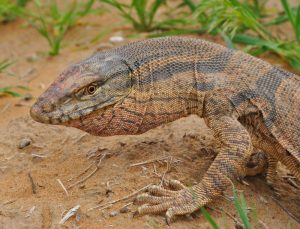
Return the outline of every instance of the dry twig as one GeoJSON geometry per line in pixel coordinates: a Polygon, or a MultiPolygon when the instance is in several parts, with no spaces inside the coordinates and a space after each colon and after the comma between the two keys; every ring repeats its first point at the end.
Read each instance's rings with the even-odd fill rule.
{"type": "Polygon", "coordinates": [[[169,156],[164,156],[164,157],[152,159],[141,162],[135,163],[130,165],[129,167],[133,167],[143,165],[152,163],[156,162],[160,162],[161,161],[169,158],[169,156]]]}
{"type": "Polygon", "coordinates": [[[59,183],[66,194],[68,197],[69,195],[69,194],[67,190],[60,179],[57,179],[58,183],[59,183]]]}
{"type": "Polygon", "coordinates": [[[258,221],[265,229],[269,229],[269,228],[262,220],[258,220],[258,221]]]}
{"type": "Polygon", "coordinates": [[[29,171],[28,175],[31,185],[33,194],[36,194],[36,186],[30,173],[29,171]]]}
{"type": "Polygon", "coordinates": [[[68,182],[72,180],[81,176],[87,172],[95,163],[94,162],[90,164],[84,171],[73,177],[67,180],[68,182]]]}
{"type": "Polygon", "coordinates": [[[109,202],[99,205],[89,209],[87,210],[89,211],[100,208],[100,210],[102,210],[113,205],[114,204],[121,201],[126,200],[130,198],[147,189],[148,187],[152,185],[153,184],[147,184],[149,185],[145,186],[142,188],[126,196],[119,199],[113,200],[109,202]]]}
{"type": "Polygon", "coordinates": [[[95,174],[99,169],[100,167],[100,165],[102,161],[107,155],[107,153],[104,153],[99,160],[97,164],[95,169],[89,174],[84,178],[80,180],[69,186],[68,185],[68,189],[69,189],[85,181],[95,174]]]}

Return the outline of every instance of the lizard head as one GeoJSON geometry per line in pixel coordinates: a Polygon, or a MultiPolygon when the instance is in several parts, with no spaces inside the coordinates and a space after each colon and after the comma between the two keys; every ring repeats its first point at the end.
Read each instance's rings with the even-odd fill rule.
{"type": "Polygon", "coordinates": [[[125,61],[118,56],[105,53],[98,53],[77,64],[72,65],[59,75],[59,76],[41,96],[37,100],[35,104],[31,108],[30,113],[33,119],[41,123],[58,124],[70,126],[90,114],[96,112],[103,112],[113,106],[129,94],[131,89],[131,72],[125,61]]]}

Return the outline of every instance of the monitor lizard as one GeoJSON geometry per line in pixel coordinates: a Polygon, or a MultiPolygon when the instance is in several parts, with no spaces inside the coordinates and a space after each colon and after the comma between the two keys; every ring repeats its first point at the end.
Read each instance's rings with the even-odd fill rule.
{"type": "Polygon", "coordinates": [[[168,224],[174,216],[188,214],[198,209],[222,194],[230,183],[230,179],[238,179],[246,174],[246,164],[254,146],[268,155],[270,165],[267,180],[271,184],[278,160],[283,163],[300,180],[300,77],[240,51],[229,49],[220,45],[199,39],[174,37],[164,37],[134,42],[124,46],[97,53],[78,63],[67,68],[36,101],[30,112],[33,119],[43,123],[63,125],[78,128],[94,135],[103,136],[141,134],[160,125],[195,113],[203,119],[221,145],[216,157],[199,184],[189,187],[174,181],[175,191],[157,186],[151,186],[148,193],[142,194],[136,198],[143,203],[136,212],[140,214],[165,212],[168,224]]]}

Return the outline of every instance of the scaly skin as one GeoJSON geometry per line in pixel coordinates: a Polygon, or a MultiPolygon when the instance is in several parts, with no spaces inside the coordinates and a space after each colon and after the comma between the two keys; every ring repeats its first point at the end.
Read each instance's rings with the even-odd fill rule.
{"type": "Polygon", "coordinates": [[[179,183],[180,190],[173,191],[154,186],[149,188],[149,194],[143,194],[136,199],[145,204],[138,208],[138,214],[166,211],[167,223],[175,216],[190,213],[221,195],[230,183],[229,179],[238,179],[246,174],[246,164],[254,147],[261,149],[273,159],[267,177],[271,182],[276,170],[276,161],[282,161],[299,180],[300,176],[300,77],[275,67],[263,61],[241,52],[232,50],[216,44],[196,39],[169,37],[137,42],[105,52],[98,53],[77,64],[72,65],[64,72],[59,77],[36,102],[31,109],[31,117],[40,122],[75,127],[94,135],[105,136],[118,135],[141,134],[164,123],[170,122],[191,114],[195,114],[204,119],[207,125],[222,144],[217,156],[199,184],[188,188],[179,183]]]}

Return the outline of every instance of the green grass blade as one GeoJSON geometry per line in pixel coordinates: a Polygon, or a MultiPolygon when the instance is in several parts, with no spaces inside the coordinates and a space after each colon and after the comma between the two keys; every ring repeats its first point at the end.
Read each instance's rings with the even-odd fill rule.
{"type": "Polygon", "coordinates": [[[34,2],[37,6],[42,7],[42,4],[40,0],[34,0],[34,2]]]}
{"type": "Polygon", "coordinates": [[[51,17],[56,18],[54,19],[58,19],[60,17],[60,13],[58,7],[59,6],[55,3],[52,3],[50,6],[50,13],[51,17]]]}
{"type": "Polygon", "coordinates": [[[223,38],[225,42],[227,47],[233,49],[235,49],[235,47],[231,38],[225,33],[221,31],[220,34],[223,38]]]}
{"type": "Polygon", "coordinates": [[[289,4],[287,0],[281,0],[281,3],[289,19],[289,20],[294,28],[295,28],[296,24],[294,23],[296,23],[295,18],[293,14],[289,4]]]}
{"type": "Polygon", "coordinates": [[[251,228],[247,214],[247,210],[246,205],[244,198],[242,194],[240,196],[240,200],[238,197],[236,189],[233,186],[234,203],[236,209],[242,221],[245,228],[246,229],[251,229],[251,228]]]}
{"type": "Polygon", "coordinates": [[[17,5],[21,7],[25,7],[29,0],[17,0],[16,3],[17,5]]]}
{"type": "Polygon", "coordinates": [[[152,23],[155,15],[160,6],[166,2],[165,0],[154,0],[156,1],[152,4],[149,15],[149,25],[150,27],[152,23]]]}
{"type": "Polygon", "coordinates": [[[184,1],[184,5],[185,4],[189,7],[192,12],[196,12],[195,11],[197,7],[192,0],[182,0],[184,1]]]}
{"type": "Polygon", "coordinates": [[[291,57],[287,57],[287,59],[292,66],[292,67],[296,69],[300,72],[300,62],[297,58],[291,57]]]}
{"type": "Polygon", "coordinates": [[[2,95],[6,96],[4,95],[7,95],[15,97],[19,97],[22,95],[12,90],[12,87],[3,87],[5,88],[0,88],[0,96],[2,95]]]}
{"type": "Polygon", "coordinates": [[[212,217],[207,211],[204,207],[202,207],[200,208],[203,215],[210,224],[211,225],[213,229],[219,229],[218,225],[217,224],[213,218],[212,217]]]}
{"type": "Polygon", "coordinates": [[[14,61],[11,61],[7,59],[3,59],[5,60],[0,61],[0,73],[4,71],[2,70],[4,70],[14,63],[14,61]]]}
{"type": "Polygon", "coordinates": [[[122,17],[126,19],[131,23],[133,24],[135,28],[138,27],[138,23],[139,24],[133,17],[130,13],[129,14],[131,7],[125,4],[120,3],[114,0],[101,0],[101,2],[105,3],[112,6],[113,7],[119,10],[120,13],[122,17]]]}
{"type": "Polygon", "coordinates": [[[300,44],[300,4],[297,9],[296,17],[296,21],[295,23],[296,27],[295,31],[297,40],[300,44]]]}
{"type": "Polygon", "coordinates": [[[264,46],[272,50],[276,50],[278,51],[279,44],[271,41],[269,41],[259,38],[247,35],[242,34],[238,34],[231,40],[236,43],[241,43],[249,45],[254,45],[262,47],[264,46]]]}
{"type": "Polygon", "coordinates": [[[206,32],[208,30],[205,28],[201,28],[203,29],[177,29],[160,32],[149,33],[148,37],[153,38],[157,37],[172,36],[188,34],[202,34],[206,32]]]}
{"type": "Polygon", "coordinates": [[[26,91],[30,91],[30,88],[26,86],[19,85],[19,86],[16,87],[18,88],[26,91]]]}
{"type": "Polygon", "coordinates": [[[146,5],[147,1],[145,0],[133,0],[132,3],[132,5],[136,11],[139,18],[139,20],[141,23],[142,27],[146,29],[148,26],[147,20],[146,5]]]}
{"type": "Polygon", "coordinates": [[[88,13],[92,11],[91,10],[95,2],[95,0],[88,0],[84,5],[84,9],[80,12],[78,13],[82,16],[86,16],[84,15],[90,14],[88,13]]]}

